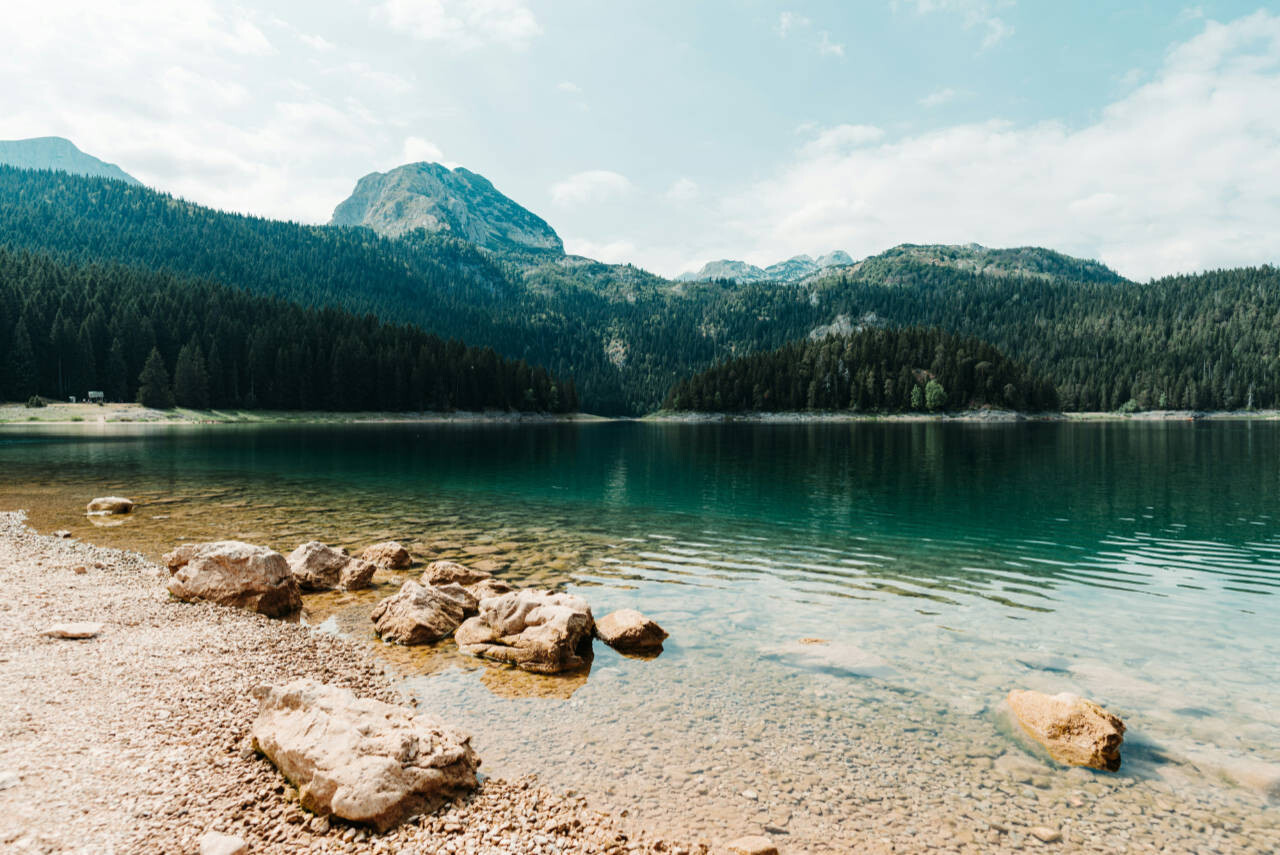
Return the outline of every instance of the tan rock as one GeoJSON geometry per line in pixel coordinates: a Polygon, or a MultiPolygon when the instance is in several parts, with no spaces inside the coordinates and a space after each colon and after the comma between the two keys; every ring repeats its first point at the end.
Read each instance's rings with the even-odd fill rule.
{"type": "Polygon", "coordinates": [[[444,585],[432,586],[437,591],[453,599],[463,607],[464,615],[468,617],[478,614],[478,599],[471,591],[456,583],[449,583],[444,585]]]}
{"type": "Polygon", "coordinates": [[[500,596],[515,590],[511,585],[496,579],[484,579],[476,583],[465,586],[468,592],[478,601],[495,596],[500,596]]]}
{"type": "Polygon", "coordinates": [[[261,705],[251,730],[255,748],[267,756],[297,789],[301,806],[319,815],[331,815],[386,830],[410,814],[430,810],[442,801],[472,790],[477,786],[476,769],[480,764],[465,733],[408,709],[370,699],[360,699],[346,689],[302,679],[282,687],[261,687],[254,691],[261,705]]]}
{"type": "Polygon", "coordinates": [[[104,627],[103,623],[79,622],[55,624],[42,631],[41,635],[48,637],[64,639],[87,639],[95,637],[102,632],[104,627]]]}
{"type": "Polygon", "coordinates": [[[133,509],[136,503],[127,498],[115,496],[94,498],[87,504],[87,514],[104,515],[129,514],[133,509]]]}
{"type": "Polygon", "coordinates": [[[408,579],[397,593],[379,602],[370,615],[376,630],[384,640],[410,645],[434,642],[454,632],[465,618],[467,601],[456,592],[470,598],[460,586],[452,585],[445,588],[422,585],[408,579]]]}
{"type": "Polygon", "coordinates": [[[463,653],[513,664],[524,670],[540,673],[555,673],[583,666],[589,656],[594,624],[590,609],[585,601],[573,595],[535,590],[520,590],[479,601],[479,615],[469,619],[455,631],[455,640],[463,653]]]}
{"type": "Polygon", "coordinates": [[[779,855],[778,849],[769,838],[761,836],[747,836],[729,842],[725,848],[733,855],[779,855]]]}
{"type": "Polygon", "coordinates": [[[669,635],[657,623],[635,610],[629,609],[621,609],[607,615],[596,623],[596,635],[603,641],[618,650],[624,652],[652,652],[661,649],[664,641],[669,635]]]}
{"type": "Polygon", "coordinates": [[[485,556],[497,554],[503,551],[498,547],[491,544],[477,545],[464,547],[463,551],[468,555],[473,556],[485,556]]]}
{"type": "Polygon", "coordinates": [[[283,556],[267,548],[236,541],[220,541],[200,544],[184,544],[162,558],[171,573],[168,589],[173,596],[184,601],[204,600],[258,612],[270,616],[278,616],[297,611],[301,606],[298,584],[283,556]]]}
{"type": "Polygon", "coordinates": [[[309,541],[298,546],[287,558],[289,567],[303,590],[330,590],[339,588],[349,590],[368,587],[377,568],[372,562],[350,556],[344,549],[331,547],[318,541],[309,541]]]}
{"type": "Polygon", "coordinates": [[[388,569],[407,569],[411,564],[411,557],[407,549],[400,542],[391,541],[372,545],[362,551],[360,557],[376,566],[388,569]]]}
{"type": "Polygon", "coordinates": [[[489,572],[473,569],[454,561],[440,560],[429,564],[421,579],[424,585],[439,585],[451,583],[457,583],[464,586],[475,584],[491,577],[489,572]]]}
{"type": "Polygon", "coordinates": [[[1017,721],[1028,734],[1046,747],[1055,760],[1066,765],[1085,766],[1108,771],[1117,771],[1121,764],[1120,750],[1126,725],[1120,719],[1093,702],[1067,692],[1051,696],[1040,692],[1015,690],[1009,693],[1007,701],[1017,721]]]}
{"type": "Polygon", "coordinates": [[[1042,842],[1049,843],[1060,842],[1063,836],[1059,830],[1042,826],[1038,826],[1029,829],[1030,834],[1042,842]]]}
{"type": "Polygon", "coordinates": [[[199,855],[246,855],[249,851],[248,844],[242,839],[238,837],[211,830],[202,836],[199,843],[199,855]]]}

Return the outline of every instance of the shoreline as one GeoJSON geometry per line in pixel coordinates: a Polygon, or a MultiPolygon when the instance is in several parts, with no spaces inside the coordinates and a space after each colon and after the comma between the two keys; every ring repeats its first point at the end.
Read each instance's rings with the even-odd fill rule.
{"type": "Polygon", "coordinates": [[[123,424],[156,426],[175,425],[368,425],[372,424],[489,425],[601,424],[631,422],[666,424],[748,423],[767,424],[854,423],[958,423],[998,424],[1056,422],[1174,422],[1197,421],[1280,421],[1280,410],[1193,411],[1181,410],[1157,410],[1128,413],[1099,411],[1036,413],[988,409],[935,413],[865,413],[830,411],[725,413],[658,411],[640,416],[603,416],[586,413],[553,414],[494,411],[421,412],[417,413],[375,412],[236,410],[156,410],[133,404],[54,403],[30,409],[19,403],[0,403],[0,426],[43,425],[53,426],[123,424]]]}
{"type": "Polygon", "coordinates": [[[162,581],[168,573],[137,553],[39,534],[28,525],[24,511],[0,511],[0,581],[7,593],[0,615],[0,702],[12,712],[0,750],[0,849],[42,852],[196,853],[203,834],[214,830],[243,838],[253,853],[451,851],[594,853],[706,852],[706,846],[673,845],[611,815],[591,808],[582,796],[549,791],[529,775],[512,781],[485,777],[476,791],[382,833],[338,820],[320,821],[299,807],[296,792],[270,761],[253,751],[248,735],[257,707],[252,688],[307,677],[398,705],[413,705],[389,667],[346,638],[234,608],[171,600],[162,581]],[[104,623],[101,635],[83,642],[43,638],[44,627],[67,620],[104,623]]]}

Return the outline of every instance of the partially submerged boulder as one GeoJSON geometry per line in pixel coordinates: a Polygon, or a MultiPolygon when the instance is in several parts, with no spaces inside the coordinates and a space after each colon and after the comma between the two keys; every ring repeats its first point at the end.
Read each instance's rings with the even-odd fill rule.
{"type": "Polygon", "coordinates": [[[596,635],[607,644],[624,653],[632,652],[643,653],[659,651],[668,635],[657,623],[634,609],[620,609],[607,615],[596,623],[596,635]]]}
{"type": "Polygon", "coordinates": [[[472,585],[491,578],[491,574],[485,571],[473,569],[456,562],[443,560],[430,563],[424,573],[422,579],[423,584],[430,585],[441,585],[451,583],[455,583],[465,586],[472,585]]]}
{"type": "Polygon", "coordinates": [[[331,547],[319,541],[309,541],[298,546],[287,558],[289,567],[303,590],[328,590],[340,588],[346,590],[369,587],[377,568],[373,563],[349,555],[344,549],[331,547]]]}
{"type": "Polygon", "coordinates": [[[269,758],[298,790],[301,806],[315,813],[368,824],[383,832],[411,814],[427,811],[446,799],[460,795],[477,787],[476,769],[480,764],[467,734],[409,709],[370,699],[359,699],[349,690],[304,679],[279,687],[259,687],[254,693],[261,705],[251,729],[254,747],[269,758]]]}
{"type": "Polygon", "coordinates": [[[411,557],[407,549],[400,542],[390,541],[367,546],[360,554],[360,558],[384,569],[407,569],[411,564],[411,557]]]}
{"type": "Polygon", "coordinates": [[[268,548],[235,541],[220,541],[200,544],[184,544],[162,558],[171,573],[168,589],[173,596],[184,601],[204,600],[258,612],[270,616],[281,616],[298,610],[301,606],[299,587],[284,557],[268,548]]]}
{"type": "Polygon", "coordinates": [[[426,586],[408,579],[397,593],[379,602],[370,616],[379,635],[385,640],[407,645],[430,643],[445,637],[454,632],[465,619],[468,604],[475,604],[463,589],[455,585],[446,588],[426,586]]]}
{"type": "Polygon", "coordinates": [[[590,608],[584,600],[573,595],[537,590],[520,590],[479,601],[479,614],[463,623],[454,634],[461,652],[515,665],[524,670],[540,673],[556,673],[582,666],[590,655],[591,638],[595,627],[590,608]]]}
{"type": "Polygon", "coordinates": [[[1050,695],[1034,691],[1013,690],[1008,694],[1007,701],[1017,721],[1027,733],[1046,748],[1055,761],[1066,765],[1083,766],[1108,771],[1117,771],[1121,764],[1120,752],[1125,726],[1122,720],[1091,701],[1070,693],[1050,695]]]}
{"type": "Polygon", "coordinates": [[[90,501],[87,506],[87,514],[104,515],[129,514],[136,504],[128,498],[114,496],[96,498],[90,501]]]}

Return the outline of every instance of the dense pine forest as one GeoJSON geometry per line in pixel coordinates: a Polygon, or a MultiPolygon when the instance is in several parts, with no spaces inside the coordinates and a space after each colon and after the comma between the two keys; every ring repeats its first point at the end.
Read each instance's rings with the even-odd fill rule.
{"type": "Polygon", "coordinates": [[[1054,385],[1065,410],[1266,408],[1280,405],[1280,273],[1273,267],[1218,271],[1135,284],[1102,265],[1038,248],[902,247],[797,284],[671,283],[635,269],[550,253],[492,253],[453,239],[418,232],[394,241],[363,228],[304,226],[218,212],[122,182],[0,167],[0,246],[50,253],[65,263],[114,262],[202,279],[312,307],[336,307],[466,342],[576,380],[583,410],[607,415],[638,414],[657,408],[677,382],[729,358],[783,346],[818,331],[921,326],[984,340],[1054,385]]]}
{"type": "Polygon", "coordinates": [[[410,326],[391,324],[338,309],[313,309],[201,280],[116,265],[70,265],[44,255],[0,250],[0,400],[26,400],[35,395],[84,398],[90,390],[103,391],[108,401],[138,401],[153,406],[409,411],[490,409],[565,412],[578,408],[573,380],[560,381],[541,368],[499,357],[492,349],[468,347],[455,340],[446,341],[410,326]]]}
{"type": "Polygon", "coordinates": [[[1014,410],[1053,411],[1059,407],[1053,384],[1037,378],[984,341],[962,338],[932,328],[875,329],[791,343],[775,350],[730,360],[675,385],[664,404],[665,409],[722,412],[781,412],[815,410],[850,410],[863,413],[938,412],[987,406],[1014,410]]]}

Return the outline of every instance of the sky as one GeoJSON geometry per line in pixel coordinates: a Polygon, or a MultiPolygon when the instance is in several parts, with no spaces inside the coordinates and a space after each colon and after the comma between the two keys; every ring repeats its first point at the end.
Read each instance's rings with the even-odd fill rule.
{"type": "Polygon", "coordinates": [[[1280,260],[1280,2],[1049,2],[1045,0],[738,0],[275,0],[116,0],[43,0],[7,8],[0,65],[0,140],[58,134],[158,189],[216,208],[323,224],[361,176],[420,159],[466,166],[553,225],[572,252],[674,275],[722,257],[762,264],[843,249],[860,258],[905,242],[1043,246],[1102,261],[1134,279],[1280,260]]]}

